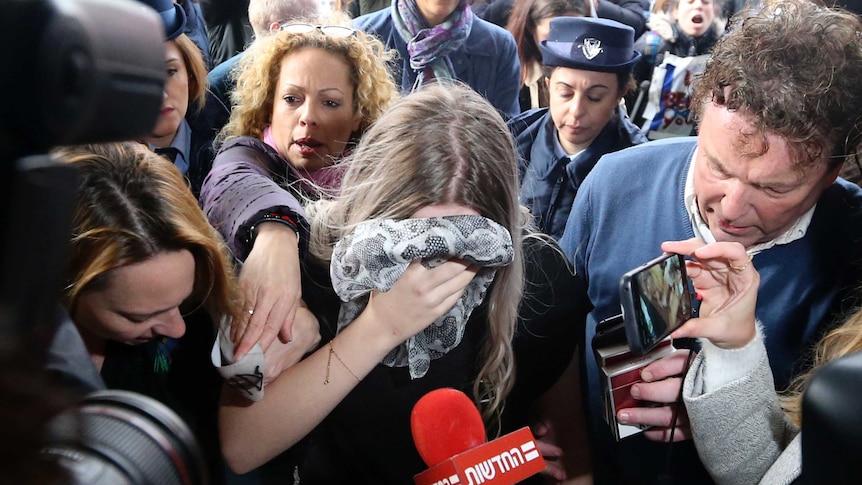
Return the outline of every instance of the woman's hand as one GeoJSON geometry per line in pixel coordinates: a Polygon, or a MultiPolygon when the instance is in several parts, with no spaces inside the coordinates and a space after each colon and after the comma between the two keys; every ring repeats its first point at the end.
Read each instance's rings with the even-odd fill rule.
{"type": "Polygon", "coordinates": [[[290,227],[277,223],[264,223],[259,226],[253,247],[243,265],[239,275],[239,284],[244,300],[244,314],[231,329],[231,339],[237,343],[234,358],[236,362],[257,343],[260,344],[265,353],[277,336],[284,344],[293,340],[292,329],[296,313],[300,305],[301,293],[301,281],[297,234],[290,227]]]}
{"type": "Polygon", "coordinates": [[[755,335],[755,312],[759,275],[751,263],[751,258],[741,244],[733,242],[718,242],[706,245],[698,239],[691,239],[686,241],[666,242],[662,244],[662,250],[691,256],[695,261],[686,261],[688,276],[692,279],[695,289],[702,300],[698,318],[693,318],[671,334],[673,338],[696,337],[708,338],[717,347],[728,349],[740,348],[751,342],[755,335]]]}
{"type": "Polygon", "coordinates": [[[421,331],[453,307],[477,272],[478,268],[461,261],[451,260],[428,270],[420,261],[414,261],[388,292],[373,291],[370,297],[368,305],[363,313],[368,312],[370,320],[383,327],[381,336],[390,338],[393,348],[421,331]]]}
{"type": "Polygon", "coordinates": [[[276,379],[281,373],[301,360],[310,352],[316,349],[321,339],[318,320],[301,301],[301,306],[297,310],[293,324],[293,340],[287,343],[275,340],[265,353],[264,386],[276,379]]]}

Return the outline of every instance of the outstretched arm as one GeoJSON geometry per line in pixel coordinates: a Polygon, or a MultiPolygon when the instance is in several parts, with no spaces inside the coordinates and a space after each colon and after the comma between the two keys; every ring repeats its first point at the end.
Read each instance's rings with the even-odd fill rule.
{"type": "Polygon", "coordinates": [[[254,148],[236,144],[226,146],[215,159],[213,168],[203,185],[201,201],[209,221],[223,236],[236,258],[244,263],[238,276],[242,293],[244,313],[232,326],[231,337],[236,343],[234,359],[238,360],[257,343],[266,351],[278,335],[284,343],[291,341],[293,321],[301,300],[300,257],[299,242],[307,236],[302,208],[295,196],[274,181],[274,174],[283,173],[285,161],[276,159],[254,148]],[[274,214],[283,214],[287,219],[282,221],[275,220],[274,214]]]}
{"type": "Polygon", "coordinates": [[[394,286],[387,292],[373,292],[366,308],[355,321],[348,326],[331,341],[302,361],[286,370],[267,387],[264,400],[252,403],[229,391],[223,392],[219,420],[223,454],[228,465],[236,472],[243,473],[259,466],[294,445],[322,421],[338,404],[385,356],[389,351],[426,327],[452,307],[462,295],[464,289],[476,273],[476,269],[461,262],[450,261],[432,269],[425,268],[420,262],[413,262],[394,286]]]}
{"type": "MultiPolygon", "coordinates": [[[[692,319],[674,333],[674,337],[700,337],[702,350],[687,376],[683,393],[696,446],[704,464],[718,483],[758,483],[784,452],[799,431],[785,416],[779,404],[762,336],[756,324],[755,311],[759,276],[744,248],[737,243],[717,243],[705,245],[698,239],[664,244],[662,249],[692,256],[694,260],[687,263],[688,272],[702,301],[699,318],[692,319]]],[[[788,454],[798,453],[798,444],[788,454]]],[[[784,472],[792,473],[785,463],[784,472]]]]}

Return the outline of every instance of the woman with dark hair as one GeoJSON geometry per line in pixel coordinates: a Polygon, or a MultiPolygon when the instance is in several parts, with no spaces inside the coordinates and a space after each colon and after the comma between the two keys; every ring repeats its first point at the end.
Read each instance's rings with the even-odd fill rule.
{"type": "Polygon", "coordinates": [[[201,50],[184,31],[186,24],[186,13],[180,5],[168,0],[141,0],[160,12],[166,32],[165,50],[166,76],[162,106],[155,125],[150,133],[141,139],[153,150],[172,161],[187,179],[195,196],[198,197],[205,177],[209,173],[215,153],[213,141],[218,131],[228,119],[229,111],[208,89],[208,69],[205,58],[201,50]]]}
{"type": "Polygon", "coordinates": [[[538,44],[547,39],[550,26],[550,20],[556,17],[564,16],[581,17],[590,15],[584,0],[525,0],[518,3],[513,10],[506,28],[513,36],[518,46],[518,52],[521,68],[522,87],[518,98],[522,112],[548,106],[548,94],[542,71],[542,59],[538,44]]]}
{"type": "MultiPolygon", "coordinates": [[[[53,363],[48,365],[71,391],[86,393],[104,388],[126,390],[149,396],[169,406],[189,425],[205,452],[212,483],[221,483],[224,470],[219,450],[216,418],[222,379],[211,363],[211,351],[219,325],[231,322],[240,315],[239,297],[232,262],[221,237],[209,224],[178,170],[136,142],[126,142],[61,148],[53,155],[78,169],[79,181],[62,303],[72,322],[61,327],[52,345],[53,363]]],[[[316,328],[301,328],[291,344],[273,346],[264,364],[266,375],[273,375],[295,362],[320,339],[316,328]]]]}
{"type": "MultiPolygon", "coordinates": [[[[646,7],[641,0],[585,0],[586,16],[610,19],[631,26],[635,31],[636,38],[644,32],[646,21],[644,11],[646,7]]],[[[474,11],[482,18],[492,23],[505,27],[515,12],[515,8],[523,1],[507,0],[489,0],[486,4],[483,0],[473,2],[474,11]]]]}
{"type": "Polygon", "coordinates": [[[237,294],[232,265],[222,240],[207,221],[177,169],[136,142],[62,148],[54,152],[56,157],[78,168],[79,179],[62,303],[78,333],[59,335],[65,342],[57,351],[70,353],[71,344],[83,340],[82,354],[88,356],[91,366],[84,360],[71,368],[53,367],[62,377],[71,376],[92,386],[88,391],[104,388],[126,390],[144,394],[169,406],[189,425],[206,451],[211,473],[222,473],[214,426],[221,379],[208,360],[218,321],[238,316],[237,294]]]}
{"type": "Polygon", "coordinates": [[[549,107],[529,111],[508,122],[515,139],[521,160],[521,202],[530,209],[538,229],[557,239],[562,236],[578,187],[602,155],[645,142],[645,138],[620,109],[620,101],[633,87],[632,69],[641,55],[633,49],[634,33],[631,27],[609,20],[584,17],[558,17],[551,20],[548,39],[540,43],[545,76],[544,82],[549,92],[549,107]]]}

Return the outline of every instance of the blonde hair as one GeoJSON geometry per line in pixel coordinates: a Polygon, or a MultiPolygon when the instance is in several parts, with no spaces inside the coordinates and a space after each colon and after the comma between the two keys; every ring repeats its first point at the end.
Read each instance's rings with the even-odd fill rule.
{"type": "Polygon", "coordinates": [[[789,418],[800,427],[802,420],[802,401],[803,393],[813,375],[825,364],[840,357],[854,353],[862,350],[862,310],[858,310],[843,323],[830,331],[820,340],[815,349],[813,365],[810,370],[795,378],[789,386],[787,391],[780,396],[781,404],[789,418]]]}
{"type": "Polygon", "coordinates": [[[61,159],[76,166],[79,172],[78,201],[74,215],[63,300],[70,315],[74,315],[78,300],[85,292],[104,288],[109,284],[113,269],[147,260],[164,251],[187,250],[195,257],[195,282],[190,302],[205,306],[217,324],[222,316],[236,317],[238,313],[236,282],[226,246],[208,222],[193,195],[176,167],[142,145],[134,142],[124,142],[68,147],[56,150],[54,154],[61,159]]]}
{"type": "Polygon", "coordinates": [[[499,418],[505,400],[513,386],[514,364],[512,344],[523,286],[522,219],[518,201],[518,173],[514,145],[506,125],[494,107],[468,87],[443,87],[430,85],[396,102],[366,133],[349,160],[340,196],[332,200],[314,202],[307,207],[312,226],[310,252],[324,262],[330,259],[334,242],[351,232],[356,225],[370,219],[405,219],[423,207],[434,204],[458,204],[470,207],[507,228],[512,235],[515,249],[515,263],[498,270],[488,297],[487,337],[481,350],[482,365],[473,387],[473,396],[487,423],[499,418]]]}
{"type": "Polygon", "coordinates": [[[185,34],[181,34],[176,38],[167,42],[172,42],[176,45],[182,56],[188,73],[189,81],[188,87],[189,101],[189,112],[199,112],[204,106],[206,98],[206,94],[209,86],[208,81],[208,71],[206,63],[200,50],[196,44],[185,34]]]}
{"type": "Polygon", "coordinates": [[[230,119],[219,135],[219,141],[235,136],[250,136],[261,138],[264,130],[270,123],[277,85],[283,60],[286,56],[299,49],[308,47],[324,50],[343,57],[350,66],[350,79],[354,88],[353,110],[361,114],[360,127],[354,137],[364,132],[382,113],[397,96],[398,92],[387,65],[393,55],[379,40],[360,31],[346,37],[336,37],[324,34],[318,30],[299,34],[282,31],[256,40],[243,56],[235,72],[237,83],[232,96],[233,109],[230,119]]]}

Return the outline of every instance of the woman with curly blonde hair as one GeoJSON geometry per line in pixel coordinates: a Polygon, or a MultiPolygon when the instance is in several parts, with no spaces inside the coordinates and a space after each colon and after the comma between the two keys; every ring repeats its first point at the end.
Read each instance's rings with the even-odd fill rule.
{"type": "Polygon", "coordinates": [[[245,296],[244,318],[236,322],[232,332],[239,339],[234,356],[239,359],[257,342],[265,351],[277,336],[290,342],[294,316],[301,305],[300,251],[297,243],[308,241],[302,206],[305,201],[337,193],[343,168],[339,161],[355,144],[364,132],[398,95],[387,66],[390,55],[378,40],[352,28],[336,25],[286,24],[275,34],[258,39],[243,56],[238,71],[231,118],[220,134],[224,143],[204,184],[201,201],[209,220],[224,236],[235,257],[244,261],[239,280],[245,296]]]}

